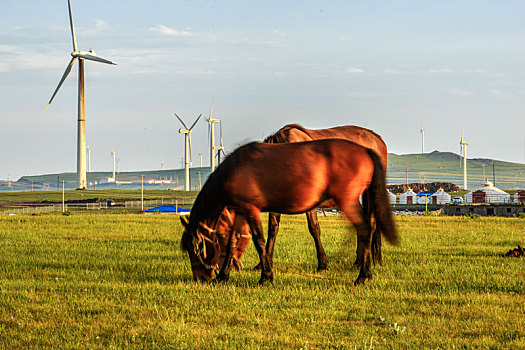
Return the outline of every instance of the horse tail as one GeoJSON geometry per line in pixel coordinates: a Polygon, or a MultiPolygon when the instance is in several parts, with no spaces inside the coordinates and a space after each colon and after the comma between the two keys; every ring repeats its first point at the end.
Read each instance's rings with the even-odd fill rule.
{"type": "Polygon", "coordinates": [[[367,191],[370,199],[370,203],[372,211],[375,215],[376,219],[377,229],[390,243],[395,245],[399,243],[399,237],[394,223],[391,206],[388,196],[386,185],[386,174],[379,157],[373,150],[367,149],[368,153],[373,161],[374,165],[374,171],[371,183],[367,191]]]}

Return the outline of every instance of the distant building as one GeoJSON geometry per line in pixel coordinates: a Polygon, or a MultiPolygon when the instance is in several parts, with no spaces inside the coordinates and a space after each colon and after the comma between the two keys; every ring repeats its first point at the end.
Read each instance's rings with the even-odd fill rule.
{"type": "Polygon", "coordinates": [[[440,189],[431,195],[431,204],[447,204],[451,202],[451,196],[447,193],[441,188],[440,189]]]}
{"type": "Polygon", "coordinates": [[[495,187],[491,182],[488,180],[475,190],[465,194],[465,203],[510,203],[511,201],[510,194],[507,193],[495,187]]]}
{"type": "Polygon", "coordinates": [[[525,204],[525,189],[521,190],[519,190],[519,191],[515,193],[514,198],[514,202],[517,203],[525,204]]]}
{"type": "Polygon", "coordinates": [[[432,192],[428,192],[422,191],[417,194],[417,204],[430,204],[431,196],[433,194],[432,192]]]}
{"type": "Polygon", "coordinates": [[[388,195],[388,199],[389,197],[390,204],[396,204],[397,199],[396,195],[391,192],[388,190],[387,189],[388,195]]]}
{"type": "Polygon", "coordinates": [[[416,193],[411,190],[413,189],[408,188],[406,192],[402,193],[399,198],[399,204],[416,204],[417,200],[417,195],[416,193]]]}

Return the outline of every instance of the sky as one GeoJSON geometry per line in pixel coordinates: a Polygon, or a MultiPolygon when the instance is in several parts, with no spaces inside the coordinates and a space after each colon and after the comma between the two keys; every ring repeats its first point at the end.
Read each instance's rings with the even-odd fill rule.
{"type": "MultiPolygon", "coordinates": [[[[370,128],[381,135],[393,154],[421,153],[421,128],[425,129],[425,152],[437,150],[457,153],[463,127],[469,158],[488,158],[525,163],[525,38],[525,1],[268,1],[72,0],[73,17],[79,50],[94,49],[98,56],[116,62],[115,66],[86,61],[86,130],[93,171],[111,171],[112,165],[111,150],[115,150],[121,171],[157,170],[163,161],[167,169],[180,168],[184,150],[184,137],[177,132],[181,126],[174,116],[175,112],[189,125],[202,113],[192,135],[193,166],[200,166],[199,153],[203,153],[203,164],[209,165],[208,117],[213,103],[215,117],[221,119],[224,144],[227,152],[246,142],[260,140],[290,122],[314,129],[351,124],[370,128]]],[[[0,20],[0,179],[16,179],[21,176],[76,171],[77,103],[77,64],[46,112],[46,106],[71,58],[72,44],[66,0],[26,1],[3,0],[0,20]]]]}

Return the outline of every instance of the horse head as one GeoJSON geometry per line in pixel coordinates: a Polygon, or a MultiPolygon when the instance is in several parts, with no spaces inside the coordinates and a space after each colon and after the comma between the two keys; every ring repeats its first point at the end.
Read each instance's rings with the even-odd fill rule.
{"type": "Polygon", "coordinates": [[[183,250],[187,251],[189,256],[194,280],[207,281],[212,281],[214,271],[218,268],[221,248],[217,236],[217,232],[203,222],[199,222],[197,227],[193,232],[190,228],[189,222],[187,218],[181,215],[181,222],[184,228],[181,244],[183,250]]]}

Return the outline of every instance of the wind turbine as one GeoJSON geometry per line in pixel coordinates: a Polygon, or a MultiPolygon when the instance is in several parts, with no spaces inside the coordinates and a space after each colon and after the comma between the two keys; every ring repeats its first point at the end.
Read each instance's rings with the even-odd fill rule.
{"type": "Polygon", "coordinates": [[[460,149],[461,155],[463,158],[463,189],[467,189],[467,147],[469,144],[468,142],[464,141],[464,128],[462,131],[460,142],[460,149]]]}
{"type": "Polygon", "coordinates": [[[161,170],[165,170],[165,164],[162,160],[161,163],[161,170]]]}
{"type": "Polygon", "coordinates": [[[221,162],[221,152],[225,155],[223,144],[222,131],[222,122],[221,120],[219,124],[220,128],[220,146],[216,146],[212,148],[215,150],[217,150],[217,155],[216,155],[218,159],[218,164],[222,163],[221,162]]]}
{"type": "Polygon", "coordinates": [[[113,149],[111,152],[111,153],[113,161],[113,177],[114,181],[116,179],[115,172],[116,161],[115,156],[116,154],[113,149]]]}
{"type": "Polygon", "coordinates": [[[74,62],[78,59],[79,63],[78,86],[78,121],[77,144],[77,167],[78,189],[87,189],[86,170],[86,149],[85,126],[85,110],[84,87],[84,60],[89,60],[114,65],[114,63],[110,61],[97,56],[93,50],[87,51],[80,51],[77,49],[77,45],[72,15],[70,0],[68,1],[69,16],[73,47],[72,57],[59,83],[47,105],[46,110],[48,109],[55,96],[72,69],[74,62]]]}
{"type": "Polygon", "coordinates": [[[421,132],[422,140],[422,154],[426,153],[425,152],[424,145],[424,134],[425,130],[423,129],[421,129],[420,132],[421,132]]]}
{"type": "Polygon", "coordinates": [[[217,118],[213,118],[213,106],[214,102],[212,102],[212,105],[209,118],[207,120],[209,124],[210,136],[210,172],[213,172],[215,168],[215,156],[214,151],[216,150],[215,145],[215,143],[214,124],[219,122],[220,120],[217,118]]]}
{"type": "Polygon", "coordinates": [[[190,191],[190,184],[189,169],[191,158],[191,132],[193,128],[196,124],[202,115],[201,113],[189,129],[179,116],[175,112],[175,115],[180,122],[181,122],[185,129],[180,128],[178,132],[185,135],[185,156],[184,160],[185,166],[185,191],[190,191]]]}

